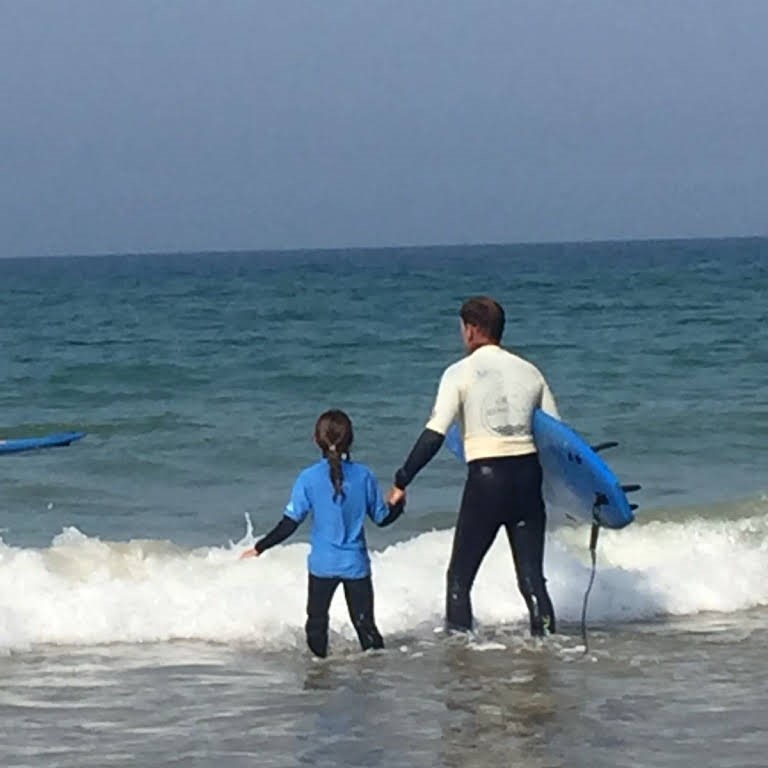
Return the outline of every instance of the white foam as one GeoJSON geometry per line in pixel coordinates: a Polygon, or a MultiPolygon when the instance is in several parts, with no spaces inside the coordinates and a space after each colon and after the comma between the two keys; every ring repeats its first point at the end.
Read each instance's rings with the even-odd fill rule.
{"type": "MultiPolygon", "coordinates": [[[[286,544],[255,560],[239,561],[236,556],[253,540],[250,532],[236,546],[187,550],[159,541],[103,542],[69,528],[42,550],[13,548],[0,542],[0,648],[21,648],[40,643],[70,644],[129,643],[191,639],[216,642],[242,641],[266,648],[294,647],[301,644],[306,594],[306,543],[286,544]]],[[[598,574],[590,601],[590,621],[618,621],[710,611],[731,612],[768,603],[768,514],[764,513],[736,521],[655,522],[601,533],[598,574]]],[[[372,554],[378,624],[385,635],[412,633],[428,636],[442,621],[445,573],[453,531],[432,531],[372,554]]],[[[547,541],[546,572],[559,618],[577,622],[589,573],[588,529],[558,529],[547,541]]],[[[514,571],[505,538],[500,535],[483,565],[472,596],[477,619],[488,626],[525,620],[526,611],[515,585],[514,571]]],[[[331,609],[332,629],[353,640],[341,589],[331,609]]]]}

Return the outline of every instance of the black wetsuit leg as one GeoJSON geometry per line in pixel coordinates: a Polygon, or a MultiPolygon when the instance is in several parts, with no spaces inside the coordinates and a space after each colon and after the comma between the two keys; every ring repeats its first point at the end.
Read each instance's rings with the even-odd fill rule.
{"type": "Polygon", "coordinates": [[[518,587],[528,607],[530,618],[530,630],[532,635],[541,636],[547,631],[553,634],[556,630],[555,615],[543,573],[543,562],[546,522],[546,512],[541,490],[542,472],[537,457],[533,455],[518,458],[518,466],[511,478],[514,486],[512,490],[513,516],[504,522],[512,552],[517,575],[518,587]]]}
{"type": "Polygon", "coordinates": [[[481,562],[494,540],[501,525],[493,496],[487,492],[494,490],[487,483],[477,479],[475,469],[470,465],[467,481],[464,488],[447,575],[446,610],[446,628],[450,630],[463,631],[472,631],[472,613],[470,592],[481,562]]]}
{"type": "Polygon", "coordinates": [[[531,632],[540,635],[546,628],[554,632],[555,622],[551,602],[547,593],[543,573],[544,534],[546,519],[541,490],[541,469],[536,453],[523,456],[478,460],[470,463],[455,534],[452,554],[447,577],[446,624],[448,629],[470,630],[472,626],[470,591],[480,565],[501,526],[505,526],[512,547],[519,587],[531,614],[531,632]]]}
{"type": "Polygon", "coordinates": [[[305,628],[307,644],[312,653],[321,658],[327,657],[328,639],[329,608],[336,589],[341,581],[339,578],[323,578],[315,576],[310,573],[308,587],[307,619],[305,628]]]}
{"type": "Polygon", "coordinates": [[[373,605],[373,590],[371,576],[360,579],[347,579],[343,581],[345,596],[350,617],[359,639],[360,644],[363,650],[380,649],[384,647],[383,640],[375,624],[373,605]]]}

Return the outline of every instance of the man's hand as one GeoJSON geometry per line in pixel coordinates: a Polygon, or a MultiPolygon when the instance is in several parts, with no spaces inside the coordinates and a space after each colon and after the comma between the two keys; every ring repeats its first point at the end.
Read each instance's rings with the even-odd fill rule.
{"type": "Polygon", "coordinates": [[[250,548],[242,553],[238,559],[246,559],[251,558],[258,557],[260,553],[254,548],[250,548]]]}
{"type": "Polygon", "coordinates": [[[390,491],[388,495],[387,500],[388,504],[395,506],[406,498],[406,491],[393,486],[390,491]]]}

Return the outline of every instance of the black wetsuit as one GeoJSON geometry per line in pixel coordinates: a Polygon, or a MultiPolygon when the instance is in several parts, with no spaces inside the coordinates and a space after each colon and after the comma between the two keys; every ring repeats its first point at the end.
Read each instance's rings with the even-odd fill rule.
{"type": "MultiPolygon", "coordinates": [[[[472,630],[472,616],[470,592],[480,564],[501,527],[505,528],[511,547],[517,575],[518,587],[528,607],[531,633],[537,635],[555,631],[555,616],[543,574],[543,559],[546,516],[541,487],[542,473],[537,453],[518,456],[482,459],[470,461],[454,538],[452,553],[447,575],[446,612],[446,625],[448,629],[467,631],[472,630]]],[[[443,442],[444,435],[426,428],[402,468],[395,474],[395,485],[403,490],[423,466],[436,454],[443,442]]]]}

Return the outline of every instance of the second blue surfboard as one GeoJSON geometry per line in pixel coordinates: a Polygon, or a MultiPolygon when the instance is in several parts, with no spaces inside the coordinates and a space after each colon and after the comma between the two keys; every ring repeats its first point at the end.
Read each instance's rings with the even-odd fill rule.
{"type": "Polygon", "coordinates": [[[0,440],[0,454],[16,453],[33,450],[54,447],[70,445],[71,443],[81,439],[85,436],[86,432],[63,432],[40,437],[0,440]]]}

